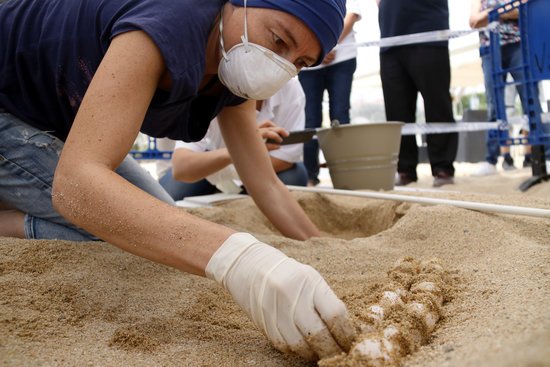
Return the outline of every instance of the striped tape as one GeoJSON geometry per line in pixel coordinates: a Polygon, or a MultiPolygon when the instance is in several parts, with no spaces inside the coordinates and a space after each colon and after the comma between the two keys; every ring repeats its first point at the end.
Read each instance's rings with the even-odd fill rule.
{"type": "Polygon", "coordinates": [[[373,46],[386,47],[398,46],[422,43],[433,42],[446,41],[450,39],[462,37],[474,33],[486,31],[497,31],[499,24],[498,22],[492,22],[486,27],[476,29],[464,30],[439,30],[391,37],[387,37],[372,41],[343,44],[336,46],[339,47],[375,47],[373,46]]]}
{"type": "MultiPolygon", "coordinates": [[[[505,128],[513,126],[520,126],[523,128],[528,128],[528,121],[526,116],[516,116],[511,118],[506,122],[460,122],[456,123],[442,122],[426,123],[422,124],[416,123],[411,123],[405,124],[402,128],[402,135],[431,134],[436,134],[458,132],[466,132],[481,131],[493,129],[505,128]]],[[[540,115],[543,123],[550,123],[550,113],[544,113],[540,115]]]]}
{"type": "Polygon", "coordinates": [[[415,123],[405,124],[402,128],[402,135],[431,134],[435,134],[459,132],[481,131],[493,129],[497,129],[500,124],[496,122],[469,122],[467,123],[433,123],[419,124],[415,123]]]}

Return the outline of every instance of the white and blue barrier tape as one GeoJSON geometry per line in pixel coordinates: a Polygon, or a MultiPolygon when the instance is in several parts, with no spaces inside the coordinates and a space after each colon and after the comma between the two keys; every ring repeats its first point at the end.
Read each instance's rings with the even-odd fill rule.
{"type": "Polygon", "coordinates": [[[383,47],[389,47],[423,43],[444,41],[465,36],[473,33],[477,33],[485,31],[497,31],[499,26],[498,22],[492,22],[487,26],[482,28],[465,30],[451,30],[449,29],[424,32],[412,34],[382,38],[378,40],[345,44],[338,45],[337,47],[376,47],[374,46],[383,47]]]}

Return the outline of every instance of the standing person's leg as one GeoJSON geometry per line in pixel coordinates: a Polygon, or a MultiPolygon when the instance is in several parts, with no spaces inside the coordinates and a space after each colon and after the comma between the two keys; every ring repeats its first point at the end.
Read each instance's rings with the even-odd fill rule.
{"type": "Polygon", "coordinates": [[[187,183],[174,180],[171,167],[159,180],[160,184],[172,198],[173,200],[177,201],[182,200],[186,197],[205,195],[213,194],[218,191],[214,185],[213,185],[205,179],[192,183],[187,183]]]}
{"type": "MultiPolygon", "coordinates": [[[[449,52],[447,47],[427,46],[416,46],[411,48],[411,52],[408,64],[408,70],[424,99],[426,122],[441,122],[454,123],[454,118],[452,110],[452,102],[450,92],[450,82],[451,78],[449,52]]],[[[432,134],[427,136],[428,154],[433,176],[454,177],[454,168],[453,163],[456,157],[458,145],[458,133],[447,133],[443,134],[432,134]]]]}
{"type": "MultiPolygon", "coordinates": [[[[323,117],[322,112],[322,104],[325,87],[325,68],[317,70],[310,70],[299,72],[299,80],[306,96],[305,117],[305,128],[318,128],[321,126],[323,117]]],[[[319,144],[317,139],[314,139],[304,144],[304,163],[307,170],[309,181],[315,185],[319,183],[318,175],[319,173],[319,144]]]]}
{"type": "Polygon", "coordinates": [[[277,172],[277,175],[282,182],[286,185],[305,186],[307,185],[308,176],[307,175],[307,171],[304,164],[301,162],[296,162],[292,167],[288,169],[283,171],[277,172]]]}
{"type": "MultiPolygon", "coordinates": [[[[407,49],[392,49],[380,54],[380,72],[383,90],[385,107],[386,119],[389,121],[399,121],[409,123],[414,123],[416,119],[416,112],[417,90],[412,79],[404,67],[402,58],[407,56],[407,49]]],[[[418,149],[415,136],[402,136],[400,147],[398,167],[399,179],[396,184],[401,185],[409,183],[417,180],[416,167],[418,163],[418,149]]]]}
{"type": "MultiPolygon", "coordinates": [[[[512,86],[504,84],[509,82],[508,74],[502,76],[502,83],[505,85],[502,91],[505,109],[504,112],[506,118],[510,118],[512,113],[514,113],[515,109],[515,99],[517,92],[512,86]]],[[[515,169],[514,161],[510,153],[510,146],[500,146],[500,153],[503,157],[502,168],[505,170],[511,170],[515,169]]],[[[511,63],[510,54],[506,51],[506,47],[502,46],[501,49],[501,68],[506,70],[510,68],[511,63]]],[[[512,78],[514,77],[510,75],[512,78]]]]}
{"type": "MultiPolygon", "coordinates": [[[[487,50],[487,53],[482,56],[482,68],[484,76],[484,80],[486,96],[487,110],[487,120],[491,122],[496,121],[496,114],[493,79],[492,74],[493,69],[491,55],[487,50]]],[[[500,150],[499,141],[489,138],[489,132],[487,132],[486,141],[487,152],[486,157],[486,161],[490,164],[494,166],[497,164],[499,153],[500,155],[500,150]]]]}
{"type": "Polygon", "coordinates": [[[523,113],[526,114],[528,109],[530,103],[534,109],[540,113],[542,109],[540,105],[538,87],[535,89],[533,99],[532,101],[528,101],[524,83],[525,83],[525,73],[521,67],[523,64],[521,47],[520,43],[515,43],[511,44],[508,44],[501,47],[501,53],[503,61],[503,67],[511,69],[510,73],[515,81],[521,83],[516,85],[516,86],[522,105],[523,113]]]}
{"type": "Polygon", "coordinates": [[[327,79],[326,86],[329,98],[329,115],[331,120],[337,120],[342,124],[346,124],[350,123],[350,97],[352,88],[353,76],[357,66],[356,57],[333,65],[327,68],[327,79]]]}
{"type": "MultiPolygon", "coordinates": [[[[525,74],[522,68],[510,70],[513,80],[521,83],[516,85],[516,88],[521,100],[523,114],[527,114],[530,106],[540,114],[542,110],[540,103],[538,85],[535,89],[533,99],[532,101],[528,101],[525,83],[525,74]]],[[[508,63],[507,67],[512,69],[523,65],[521,46],[520,43],[514,43],[512,44],[507,44],[501,48],[501,52],[503,59],[505,56],[508,63]]],[[[523,166],[526,167],[531,165],[531,145],[525,145],[525,156],[523,166]]],[[[529,131],[528,127],[522,129],[525,136],[528,136],[529,131]]]]}

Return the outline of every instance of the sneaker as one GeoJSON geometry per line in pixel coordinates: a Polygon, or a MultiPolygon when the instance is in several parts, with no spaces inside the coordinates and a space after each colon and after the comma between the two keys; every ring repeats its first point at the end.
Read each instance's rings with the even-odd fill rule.
{"type": "Polygon", "coordinates": [[[523,163],[523,167],[525,168],[533,166],[532,165],[532,160],[531,155],[525,155],[523,163]]]}
{"type": "Polygon", "coordinates": [[[502,166],[503,170],[508,171],[514,170],[516,169],[513,159],[510,157],[505,157],[503,161],[502,166]]]}
{"type": "Polygon", "coordinates": [[[453,184],[454,184],[454,177],[450,174],[448,172],[442,171],[438,171],[434,176],[433,188],[434,187],[440,187],[444,185],[453,184]]]}
{"type": "Polygon", "coordinates": [[[492,164],[488,162],[482,162],[478,164],[478,168],[472,174],[472,176],[478,176],[476,177],[484,176],[493,175],[497,173],[496,165],[492,164]]]}
{"type": "Polygon", "coordinates": [[[399,173],[399,171],[396,175],[395,184],[395,186],[405,186],[413,182],[417,182],[417,178],[412,177],[410,174],[406,173],[399,173]]]}

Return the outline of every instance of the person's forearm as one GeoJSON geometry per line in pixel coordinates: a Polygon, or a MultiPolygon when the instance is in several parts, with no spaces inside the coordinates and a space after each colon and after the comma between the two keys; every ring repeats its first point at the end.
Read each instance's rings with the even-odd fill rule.
{"type": "Polygon", "coordinates": [[[69,221],[98,237],[136,255],[191,273],[203,275],[206,265],[214,252],[234,231],[192,216],[178,208],[162,202],[141,190],[114,172],[126,156],[135,139],[147,110],[165,72],[162,54],[148,35],[141,31],[123,33],[113,39],[87,90],[66,140],[56,169],[52,191],[52,202],[56,210],[69,221]]]}
{"type": "Polygon", "coordinates": [[[234,231],[228,228],[195,217],[182,210],[159,201],[131,184],[107,168],[96,164],[89,164],[77,166],[60,163],[55,176],[52,198],[55,208],[68,220],[104,240],[138,256],[194,274],[203,275],[206,265],[214,252],[234,231]]]}
{"type": "MultiPolygon", "coordinates": [[[[261,163],[258,155],[256,162],[248,161],[247,168],[252,168],[252,173],[253,179],[247,178],[246,173],[241,178],[245,184],[247,190],[258,207],[283,235],[294,239],[305,240],[311,237],[320,235],[319,231],[297,202],[295,198],[274,173],[278,171],[275,166],[268,172],[269,166],[261,163]]],[[[275,158],[269,157],[272,165],[275,158]]],[[[293,165],[289,162],[278,160],[287,164],[293,165]]],[[[248,169],[244,172],[249,172],[248,169]]]]}
{"type": "Polygon", "coordinates": [[[490,9],[485,10],[481,11],[471,14],[469,21],[471,28],[475,29],[478,28],[484,27],[488,25],[488,16],[490,9]]]}
{"type": "Polygon", "coordinates": [[[344,26],[338,42],[339,43],[348,36],[353,29],[353,27],[355,23],[359,18],[358,14],[352,13],[348,13],[345,18],[344,21],[344,26]]]}
{"type": "MultiPolygon", "coordinates": [[[[479,10],[479,2],[476,1],[473,3],[471,15],[469,21],[471,28],[479,28],[487,26],[489,22],[489,13],[494,9],[488,8],[490,9],[479,10]]],[[[501,20],[513,20],[518,19],[519,15],[518,9],[514,9],[514,10],[501,14],[499,18],[501,20]]]]}
{"type": "Polygon", "coordinates": [[[515,20],[519,18],[519,11],[517,8],[506,13],[503,13],[500,17],[500,19],[505,20],[515,20]]]}
{"type": "Polygon", "coordinates": [[[218,116],[219,127],[238,173],[246,188],[260,209],[273,224],[286,236],[297,239],[304,240],[310,237],[319,235],[318,230],[304,212],[292,195],[275,174],[264,143],[258,133],[252,101],[248,101],[238,106],[225,108],[218,116]]]}
{"type": "Polygon", "coordinates": [[[482,10],[481,0],[471,0],[470,8],[470,12],[469,23],[472,29],[480,28],[488,24],[488,17],[489,9],[482,10]]]}
{"type": "Polygon", "coordinates": [[[305,240],[311,237],[320,236],[319,231],[300,206],[290,192],[275,175],[273,180],[266,180],[261,183],[247,186],[247,190],[258,207],[283,235],[292,238],[300,240],[305,240]]]}
{"type": "Polygon", "coordinates": [[[172,162],[173,170],[173,176],[175,180],[185,182],[196,182],[224,168],[232,163],[232,162],[227,149],[223,148],[212,151],[202,152],[195,152],[185,149],[177,149],[174,154],[172,162]]]}

